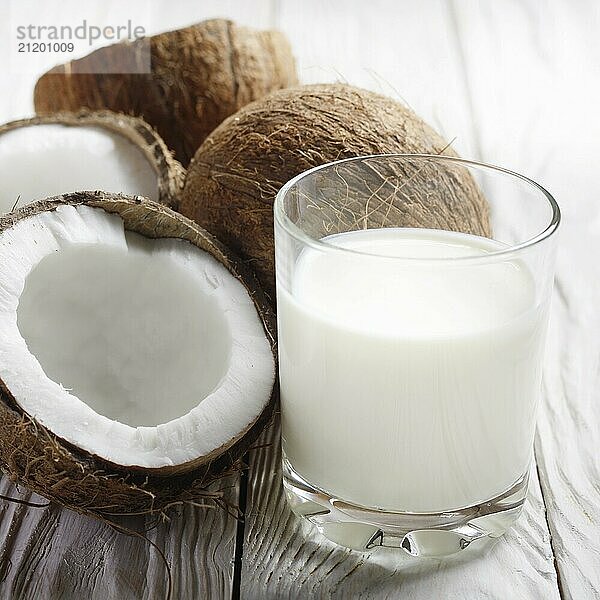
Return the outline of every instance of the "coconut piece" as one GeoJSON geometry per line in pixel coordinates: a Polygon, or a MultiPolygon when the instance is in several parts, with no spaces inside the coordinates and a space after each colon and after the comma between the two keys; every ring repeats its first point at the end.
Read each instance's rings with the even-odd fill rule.
{"type": "Polygon", "coordinates": [[[0,198],[0,214],[8,212],[16,205],[20,206],[47,197],[82,190],[103,190],[134,195],[142,195],[172,207],[183,185],[185,171],[173,157],[158,134],[142,119],[107,111],[93,112],[65,113],[10,122],[0,126],[0,178],[2,182],[2,194],[0,198]]]}
{"type": "Polygon", "coordinates": [[[286,37],[278,31],[261,31],[239,26],[229,20],[213,19],[186,28],[155,35],[149,39],[117,44],[100,49],[83,58],[53,68],[38,80],[34,94],[36,112],[43,113],[84,108],[95,109],[104,108],[141,116],[155,127],[179,160],[186,165],[206,136],[224,119],[246,104],[274,90],[296,84],[297,79],[293,57],[286,37]],[[118,65],[133,65],[149,40],[152,73],[125,73],[118,65]],[[112,64],[111,73],[98,72],[112,64]]]}
{"type": "Polygon", "coordinates": [[[158,510],[175,501],[198,498],[205,485],[237,461],[259,434],[274,410],[276,369],[272,315],[252,276],[221,245],[197,225],[160,204],[145,199],[99,192],[82,192],[38,202],[0,219],[0,420],[0,463],[10,477],[45,497],[77,509],[101,513],[158,510]]]}
{"type": "MultiPolygon", "coordinates": [[[[246,106],[221,124],[202,144],[189,167],[178,210],[201,224],[253,265],[265,290],[272,295],[274,290],[273,203],[276,193],[290,179],[304,171],[325,163],[345,158],[384,153],[419,153],[456,155],[435,131],[404,105],[381,95],[343,84],[321,84],[302,86],[279,91],[246,106]]],[[[441,173],[440,168],[431,166],[418,172],[397,170],[379,174],[374,171],[371,182],[348,182],[357,196],[374,193],[369,219],[377,226],[447,227],[452,230],[486,236],[490,234],[488,205],[468,171],[456,169],[441,173]],[[379,199],[376,193],[386,179],[399,182],[398,194],[379,199]],[[445,178],[445,186],[431,186],[431,181],[445,178]]],[[[358,228],[367,227],[370,221],[358,213],[351,216],[358,228]]],[[[341,221],[338,214],[320,215],[333,223],[341,221]]]]}

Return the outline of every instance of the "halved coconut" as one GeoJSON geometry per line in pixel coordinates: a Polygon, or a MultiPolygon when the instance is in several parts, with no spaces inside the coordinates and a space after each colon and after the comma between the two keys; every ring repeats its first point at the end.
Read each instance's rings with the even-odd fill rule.
{"type": "Polygon", "coordinates": [[[0,178],[2,185],[0,196],[0,214],[7,213],[15,206],[21,206],[46,197],[82,190],[101,190],[144,196],[172,207],[182,187],[185,171],[173,157],[156,131],[142,119],[107,111],[95,112],[63,113],[11,122],[0,126],[0,178]]]}
{"type": "Polygon", "coordinates": [[[0,459],[4,470],[14,479],[46,497],[81,510],[119,512],[160,509],[172,502],[201,495],[203,486],[245,453],[273,412],[276,371],[272,315],[253,277],[213,238],[194,223],[153,201],[101,192],[81,192],[38,202],[0,219],[0,459]]]}

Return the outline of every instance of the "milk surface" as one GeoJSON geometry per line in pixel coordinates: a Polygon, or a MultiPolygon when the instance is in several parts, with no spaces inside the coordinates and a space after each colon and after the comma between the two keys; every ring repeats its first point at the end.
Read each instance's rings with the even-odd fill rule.
{"type": "Polygon", "coordinates": [[[283,450],[293,469],[312,485],[342,499],[369,507],[412,512],[436,512],[470,506],[490,499],[509,489],[529,468],[539,390],[546,306],[537,306],[534,281],[526,266],[515,258],[472,260],[505,248],[499,242],[466,234],[424,229],[378,229],[346,233],[326,238],[326,242],[347,250],[325,252],[307,247],[298,259],[289,291],[278,286],[279,343],[282,404],[283,450]],[[453,257],[455,261],[438,260],[453,257]]]}

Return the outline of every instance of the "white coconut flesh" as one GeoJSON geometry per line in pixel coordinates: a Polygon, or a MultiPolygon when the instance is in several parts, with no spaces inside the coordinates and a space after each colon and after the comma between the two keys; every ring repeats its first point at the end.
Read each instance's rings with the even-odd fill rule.
{"type": "Polygon", "coordinates": [[[0,377],[19,405],[55,434],[78,447],[117,464],[159,468],[198,460],[245,432],[269,402],[275,375],[274,359],[261,321],[246,288],[215,258],[185,241],[170,239],[151,240],[125,231],[122,219],[98,208],[66,206],[21,220],[0,236],[0,377]]]}
{"type": "Polygon", "coordinates": [[[101,190],[148,197],[152,200],[158,200],[158,177],[153,167],[139,148],[126,138],[103,127],[89,126],[69,126],[58,124],[41,124],[20,127],[0,134],[0,180],[2,184],[0,195],[0,214],[9,212],[16,203],[20,206],[48,197],[81,190],[101,190]]]}

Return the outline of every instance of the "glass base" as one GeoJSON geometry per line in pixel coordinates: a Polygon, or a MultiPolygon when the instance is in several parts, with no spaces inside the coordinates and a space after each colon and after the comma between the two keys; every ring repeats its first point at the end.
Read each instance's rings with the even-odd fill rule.
{"type": "Polygon", "coordinates": [[[294,471],[288,461],[283,458],[283,480],[287,498],[292,510],[295,514],[312,522],[324,536],[335,543],[350,548],[364,551],[379,547],[397,548],[414,557],[443,557],[452,555],[467,549],[475,541],[490,541],[503,535],[514,523],[521,513],[527,492],[528,473],[519,479],[509,490],[494,498],[482,503],[454,511],[435,513],[392,512],[367,508],[346,502],[312,486],[294,471]]]}

